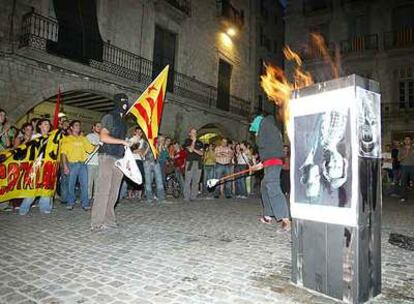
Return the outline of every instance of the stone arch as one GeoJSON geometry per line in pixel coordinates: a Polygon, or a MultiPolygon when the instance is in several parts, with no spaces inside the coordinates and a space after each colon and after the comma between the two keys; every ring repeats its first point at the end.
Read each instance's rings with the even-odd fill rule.
{"type": "Polygon", "coordinates": [[[215,133],[215,137],[229,137],[229,134],[225,127],[219,123],[208,123],[198,129],[198,136],[201,138],[206,135],[211,134],[213,137],[215,133]]]}
{"type": "Polygon", "coordinates": [[[9,66],[11,76],[6,88],[8,94],[4,107],[8,113],[9,118],[14,121],[42,102],[57,94],[58,86],[60,86],[62,93],[72,91],[82,91],[94,93],[111,99],[115,93],[122,92],[128,95],[130,100],[134,100],[137,96],[139,89],[130,88],[125,86],[118,85],[111,82],[98,79],[80,74],[71,73],[65,70],[55,70],[52,68],[44,68],[25,66],[24,73],[31,76],[26,80],[22,80],[22,76],[18,73],[14,73],[18,67],[9,66]]]}

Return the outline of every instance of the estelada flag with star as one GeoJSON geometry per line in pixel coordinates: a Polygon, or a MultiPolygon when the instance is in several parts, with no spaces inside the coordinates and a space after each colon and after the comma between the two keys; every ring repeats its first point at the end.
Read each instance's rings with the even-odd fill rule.
{"type": "Polygon", "coordinates": [[[136,118],[138,124],[141,128],[146,136],[151,149],[155,158],[158,158],[158,152],[155,143],[157,138],[162,115],[164,99],[165,99],[169,67],[169,65],[167,65],[136,101],[130,108],[127,113],[133,114],[136,118]]]}

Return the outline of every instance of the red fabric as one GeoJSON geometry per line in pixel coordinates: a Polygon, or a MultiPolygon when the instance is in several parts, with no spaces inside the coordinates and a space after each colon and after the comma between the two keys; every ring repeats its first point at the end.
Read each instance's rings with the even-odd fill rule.
{"type": "Polygon", "coordinates": [[[56,102],[54,111],[54,115],[52,127],[53,129],[57,129],[59,126],[59,117],[58,117],[60,110],[60,101],[61,97],[60,86],[58,89],[58,93],[56,102]]]}
{"type": "Polygon", "coordinates": [[[175,154],[174,159],[174,166],[181,171],[183,171],[185,170],[185,166],[186,158],[187,153],[185,149],[183,149],[181,150],[175,154]]]}
{"type": "Polygon", "coordinates": [[[283,160],[278,158],[274,158],[267,160],[263,162],[263,166],[265,167],[274,166],[282,166],[283,164],[283,160]]]}

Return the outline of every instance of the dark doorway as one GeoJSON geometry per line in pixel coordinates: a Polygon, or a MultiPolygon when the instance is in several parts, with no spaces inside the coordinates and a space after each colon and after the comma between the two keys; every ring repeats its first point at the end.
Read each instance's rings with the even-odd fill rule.
{"type": "Polygon", "coordinates": [[[232,65],[224,60],[220,59],[219,62],[218,83],[217,102],[217,108],[225,111],[229,111],[230,107],[230,87],[231,79],[232,65]]]}
{"type": "Polygon", "coordinates": [[[163,69],[166,65],[170,65],[168,78],[167,89],[169,92],[173,92],[174,84],[175,57],[176,47],[176,43],[177,35],[170,31],[162,28],[156,25],[155,30],[154,46],[153,59],[153,71],[152,75],[154,79],[163,69]]]}
{"type": "Polygon", "coordinates": [[[102,61],[103,51],[103,42],[99,30],[96,9],[96,0],[53,0],[56,17],[59,25],[59,31],[58,42],[49,41],[47,46],[48,52],[54,53],[68,58],[86,63],[91,59],[102,61]]]}

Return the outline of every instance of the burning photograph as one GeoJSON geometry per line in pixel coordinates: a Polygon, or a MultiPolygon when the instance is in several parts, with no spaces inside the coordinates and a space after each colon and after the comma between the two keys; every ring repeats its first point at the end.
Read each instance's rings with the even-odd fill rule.
{"type": "Polygon", "coordinates": [[[295,166],[294,181],[295,185],[294,202],[301,203],[323,205],[338,207],[351,207],[351,191],[352,179],[351,164],[352,160],[351,151],[351,146],[346,143],[351,143],[350,116],[348,108],[347,110],[332,110],[326,112],[294,117],[295,141],[295,166]]]}

